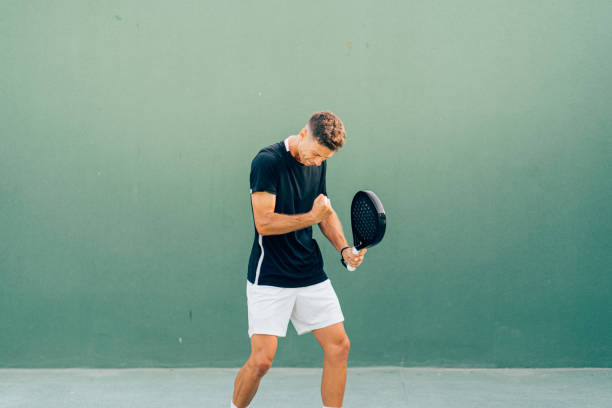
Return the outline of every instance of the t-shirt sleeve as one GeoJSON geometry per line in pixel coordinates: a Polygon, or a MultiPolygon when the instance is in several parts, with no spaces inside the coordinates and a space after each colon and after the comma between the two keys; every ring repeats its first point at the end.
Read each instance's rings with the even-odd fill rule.
{"type": "Polygon", "coordinates": [[[273,194],[277,194],[278,180],[277,162],[273,156],[265,153],[259,153],[253,160],[251,164],[250,181],[250,192],[252,193],[260,191],[265,191],[273,194]]]}

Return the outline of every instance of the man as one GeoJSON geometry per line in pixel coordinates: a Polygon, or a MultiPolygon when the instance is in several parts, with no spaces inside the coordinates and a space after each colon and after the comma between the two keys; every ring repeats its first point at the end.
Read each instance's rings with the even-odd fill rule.
{"type": "Polygon", "coordinates": [[[246,408],[254,396],[261,379],[271,366],[277,347],[277,337],[284,337],[290,319],[299,335],[312,332],[324,351],[321,394],[324,407],[342,407],[346,378],[347,361],[350,344],[343,325],[344,318],[335,292],[323,269],[323,260],[317,243],[312,237],[312,225],[318,224],[322,232],[339,252],[346,263],[356,267],[360,265],[367,250],[363,249],[356,255],[350,250],[338,216],[332,208],[326,192],[326,160],[344,145],[345,133],[342,121],[330,111],[314,112],[299,134],[290,136],[284,140],[261,149],[252,161],[250,179],[251,202],[255,228],[255,237],[250,257],[247,278],[248,333],[251,341],[251,355],[235,379],[231,408],[246,408]]]}

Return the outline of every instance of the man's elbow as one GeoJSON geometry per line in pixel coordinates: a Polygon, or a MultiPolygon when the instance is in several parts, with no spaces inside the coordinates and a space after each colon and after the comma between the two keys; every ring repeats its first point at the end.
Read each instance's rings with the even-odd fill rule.
{"type": "Polygon", "coordinates": [[[256,232],[257,231],[259,235],[263,236],[267,235],[267,232],[264,226],[265,225],[255,223],[256,232]]]}
{"type": "Polygon", "coordinates": [[[261,230],[259,229],[257,230],[259,235],[263,236],[274,235],[265,230],[261,230]]]}
{"type": "Polygon", "coordinates": [[[271,234],[269,230],[269,221],[265,218],[259,218],[259,219],[255,221],[255,227],[259,235],[263,236],[267,235],[271,235],[271,234]]]}

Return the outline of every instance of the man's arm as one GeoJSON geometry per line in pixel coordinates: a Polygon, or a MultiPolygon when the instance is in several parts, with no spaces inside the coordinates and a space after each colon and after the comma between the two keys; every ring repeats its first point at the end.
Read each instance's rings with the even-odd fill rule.
{"type": "MultiPolygon", "coordinates": [[[[341,223],[335,211],[332,208],[332,214],[324,220],[319,223],[319,226],[322,232],[329,240],[339,252],[345,247],[349,247],[343,231],[341,223]]],[[[363,261],[364,256],[368,249],[364,248],[357,254],[353,254],[349,249],[345,250],[342,254],[344,261],[354,267],[358,267],[363,261]]]]}
{"type": "Polygon", "coordinates": [[[341,223],[335,211],[332,208],[332,214],[324,220],[318,224],[322,233],[326,236],[335,248],[339,251],[343,248],[349,246],[345,237],[341,223]]]}
{"type": "Polygon", "coordinates": [[[275,235],[282,234],[302,229],[315,224],[329,211],[321,207],[326,207],[329,205],[322,205],[321,199],[318,199],[310,212],[296,215],[287,215],[274,212],[276,195],[262,191],[251,194],[255,226],[259,234],[264,235],[275,235]]]}

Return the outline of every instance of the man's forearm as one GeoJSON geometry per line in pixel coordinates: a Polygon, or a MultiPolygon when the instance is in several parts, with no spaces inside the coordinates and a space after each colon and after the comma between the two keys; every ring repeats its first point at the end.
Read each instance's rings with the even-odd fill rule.
{"type": "Polygon", "coordinates": [[[323,221],[319,225],[322,232],[329,240],[335,248],[339,251],[343,248],[349,246],[345,237],[342,226],[340,220],[334,210],[333,214],[328,217],[323,221]]]}
{"type": "Polygon", "coordinates": [[[316,221],[313,215],[310,212],[301,214],[291,215],[276,213],[272,213],[267,216],[264,223],[258,227],[258,232],[262,235],[278,235],[302,229],[314,225],[316,221]]]}

